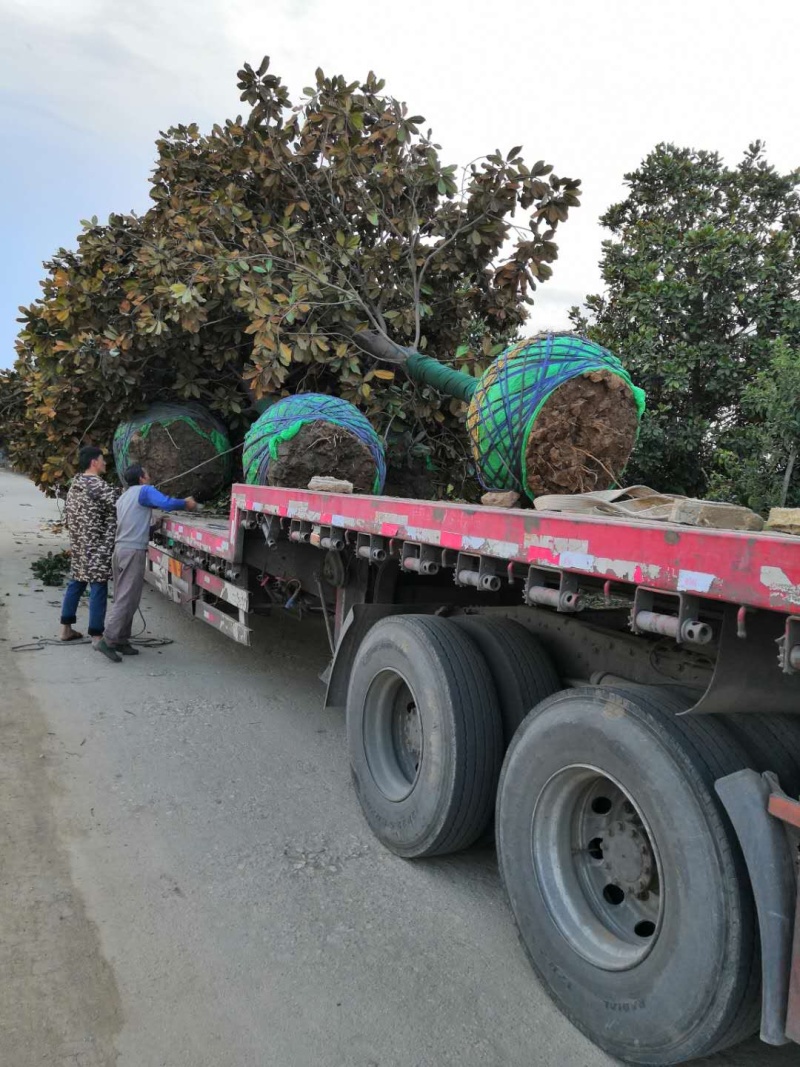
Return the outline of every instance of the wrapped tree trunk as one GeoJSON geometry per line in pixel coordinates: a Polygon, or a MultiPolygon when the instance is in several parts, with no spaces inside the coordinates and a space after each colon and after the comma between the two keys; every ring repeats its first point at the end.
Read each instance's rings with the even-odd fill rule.
{"type": "Polygon", "coordinates": [[[386,469],[383,445],[366,417],[347,401],[322,394],[308,393],[286,397],[265,410],[246,433],[243,461],[246,483],[305,488],[313,477],[329,477],[351,482],[357,493],[380,493],[384,485],[386,469]]]}
{"type": "Polygon", "coordinates": [[[146,468],[154,485],[169,495],[176,497],[192,496],[199,501],[212,500],[232,482],[233,468],[230,443],[225,426],[201,406],[162,403],[154,405],[141,414],[119,425],[114,435],[113,448],[116,469],[121,481],[127,466],[138,463],[146,468]]]}
{"type": "Polygon", "coordinates": [[[469,404],[466,425],[480,482],[487,490],[524,492],[531,498],[548,492],[577,493],[608,488],[618,482],[635,443],[645,403],[644,392],[635,386],[619,360],[608,350],[574,334],[546,334],[514,344],[505,350],[479,379],[451,369],[431,357],[395,345],[373,332],[356,335],[362,348],[376,357],[404,365],[409,377],[469,404]]]}

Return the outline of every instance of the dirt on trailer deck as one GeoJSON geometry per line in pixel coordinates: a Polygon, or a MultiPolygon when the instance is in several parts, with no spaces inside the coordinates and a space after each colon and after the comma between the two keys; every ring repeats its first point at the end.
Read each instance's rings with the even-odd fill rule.
{"type": "Polygon", "coordinates": [[[351,482],[356,493],[373,493],[376,472],[376,465],[369,448],[347,429],[327,422],[317,421],[304,425],[295,436],[279,445],[277,458],[269,464],[269,485],[306,488],[314,476],[333,477],[351,482]]]}
{"type": "Polygon", "coordinates": [[[533,496],[549,493],[580,493],[609,488],[620,478],[635,443],[638,423],[635,403],[630,390],[623,380],[607,371],[595,371],[572,379],[555,390],[542,407],[528,439],[526,455],[527,487],[533,496]]]}

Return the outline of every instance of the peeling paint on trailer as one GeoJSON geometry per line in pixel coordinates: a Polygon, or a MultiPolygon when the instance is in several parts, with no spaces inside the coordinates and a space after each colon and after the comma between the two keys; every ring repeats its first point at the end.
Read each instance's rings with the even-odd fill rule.
{"type": "MultiPolygon", "coordinates": [[[[388,537],[400,543],[404,540],[465,552],[489,555],[511,562],[553,567],[612,581],[641,584],[668,592],[692,591],[712,599],[750,607],[777,609],[800,615],[800,540],[782,535],[667,526],[662,523],[516,509],[479,508],[457,504],[322,493],[274,487],[235,485],[230,528],[226,541],[235,546],[242,511],[254,511],[318,523],[321,515],[346,531],[388,537]]],[[[216,552],[203,541],[205,550],[229,559],[224,552],[216,552]]]]}
{"type": "Polygon", "coordinates": [[[218,630],[233,640],[246,645],[250,646],[250,629],[243,624],[216,610],[203,602],[198,602],[196,610],[196,617],[218,630]]]}
{"type": "Polygon", "coordinates": [[[800,606],[800,588],[797,583],[793,582],[782,568],[774,566],[762,566],[760,573],[761,582],[770,593],[771,606],[778,608],[787,608],[791,606],[800,606]]]}

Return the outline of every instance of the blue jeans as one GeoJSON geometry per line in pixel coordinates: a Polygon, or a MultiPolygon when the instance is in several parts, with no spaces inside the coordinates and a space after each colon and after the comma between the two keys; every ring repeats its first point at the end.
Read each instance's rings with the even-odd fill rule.
{"type": "Polygon", "coordinates": [[[89,603],[89,623],[88,632],[90,636],[102,636],[104,630],[108,591],[108,582],[95,582],[89,583],[73,579],[69,582],[64,596],[60,621],[62,625],[71,625],[75,623],[79,601],[88,584],[90,588],[89,603]]]}

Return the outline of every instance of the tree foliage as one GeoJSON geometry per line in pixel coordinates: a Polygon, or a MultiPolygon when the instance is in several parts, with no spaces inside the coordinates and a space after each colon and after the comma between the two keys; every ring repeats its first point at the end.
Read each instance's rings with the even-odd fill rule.
{"type": "Polygon", "coordinates": [[[70,459],[83,439],[107,444],[118,421],[156,399],[200,400],[235,428],[244,426],[253,400],[312,390],[337,394],[357,404],[396,445],[390,452],[395,466],[416,451],[439,473],[437,489],[461,491],[466,472],[466,441],[459,428],[460,407],[369,363],[353,338],[365,326],[479,372],[500,344],[518,331],[537,285],[548,278],[557,255],[555,232],[579,200],[579,181],[557,177],[543,160],[526,166],[519,148],[493,153],[460,171],[443,163],[423,119],[384,92],[384,83],[371,73],[361,83],[321,72],[296,104],[265,58],[257,70],[246,64],[239,74],[239,89],[249,112],[201,134],[195,124],[175,126],[159,137],[151,188],[152,207],[142,216],[113,214],[105,224],[85,222],[75,250],[61,249],[46,266],[41,297],[23,311],[16,366],[26,391],[26,421],[12,444],[16,461],[47,488],[70,474],[70,459]]]}
{"type": "Polygon", "coordinates": [[[4,451],[9,448],[11,442],[21,436],[24,431],[25,401],[25,392],[21,376],[15,370],[0,370],[0,449],[4,451]]]}
{"type": "Polygon", "coordinates": [[[790,461],[786,495],[800,501],[799,472],[792,459],[800,442],[796,413],[800,359],[800,171],[780,175],[766,160],[762,144],[752,144],[737,167],[727,167],[716,153],[658,145],[637,170],[625,176],[628,197],[609,208],[600,220],[613,237],[603,243],[602,272],[606,293],[588,297],[585,310],[572,309],[573,322],[620,356],[636,382],[646,390],[649,408],[627,477],[662,490],[723,497],[761,508],[780,502],[790,461]]]}

